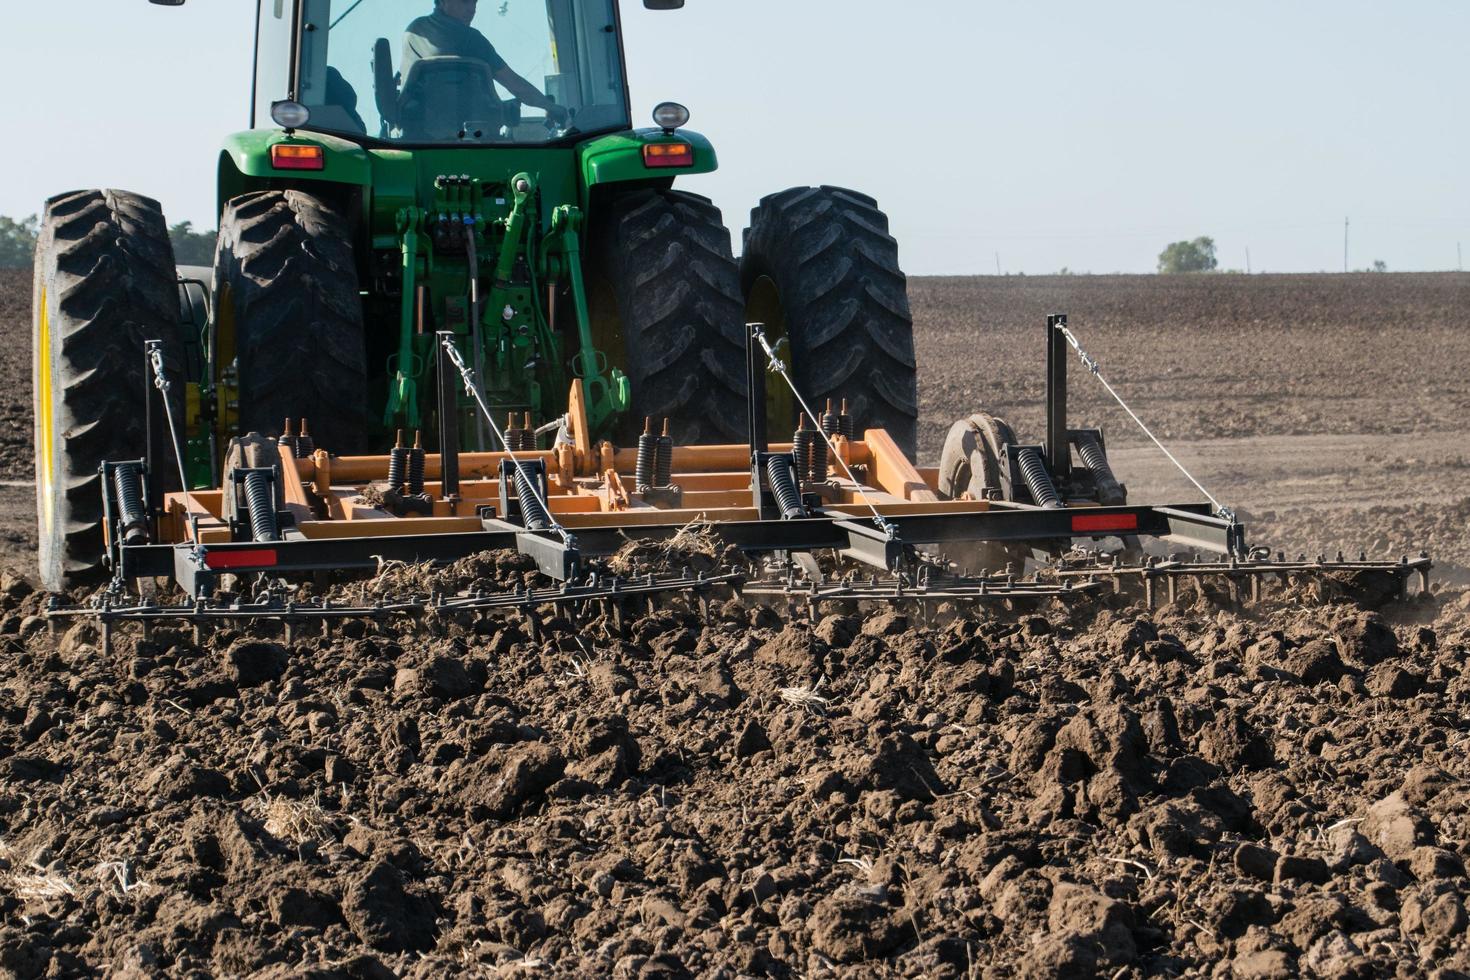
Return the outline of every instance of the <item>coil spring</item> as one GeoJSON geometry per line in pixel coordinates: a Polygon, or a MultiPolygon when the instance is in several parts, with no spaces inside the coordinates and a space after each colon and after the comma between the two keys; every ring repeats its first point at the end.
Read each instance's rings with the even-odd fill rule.
{"type": "Polygon", "coordinates": [[[309,458],[315,451],[314,441],[308,432],[307,419],[301,419],[300,433],[297,438],[295,449],[296,458],[309,458]]]}
{"type": "Polygon", "coordinates": [[[849,414],[847,402],[844,398],[841,402],[839,413],[837,417],[838,433],[839,434],[849,439],[853,439],[855,435],[855,423],[853,417],[849,414]]]}
{"type": "Polygon", "coordinates": [[[124,540],[128,544],[146,543],[148,536],[147,512],[143,502],[141,471],[137,464],[120,464],[114,470],[114,483],[120,511],[120,523],[124,540]]]}
{"type": "Polygon", "coordinates": [[[1126,494],[1114,475],[1100,441],[1093,433],[1080,433],[1076,443],[1079,455],[1091,474],[1099,496],[1099,501],[1105,505],[1120,505],[1126,502],[1126,494]]]}
{"type": "Polygon", "coordinates": [[[815,482],[822,482],[826,480],[828,475],[828,457],[829,451],[826,439],[819,433],[814,431],[810,453],[809,480],[815,482]]]}
{"type": "Polygon", "coordinates": [[[426,452],[420,445],[407,450],[407,474],[408,494],[416,496],[424,493],[426,462],[426,452]]]}
{"type": "Polygon", "coordinates": [[[506,427],[504,431],[504,441],[506,450],[512,452],[518,452],[523,450],[522,437],[522,431],[517,422],[514,412],[508,414],[506,427]]]}
{"type": "Polygon", "coordinates": [[[524,424],[521,431],[519,451],[532,452],[537,451],[537,437],[530,412],[525,412],[524,417],[524,424]]]}
{"type": "Polygon", "coordinates": [[[767,474],[769,485],[784,519],[793,519],[806,516],[801,501],[800,493],[793,474],[794,457],[783,455],[775,455],[767,459],[767,474]]]}
{"type": "Polygon", "coordinates": [[[278,440],[278,444],[288,447],[293,457],[298,456],[297,445],[297,438],[294,428],[293,420],[289,417],[284,419],[282,429],[282,433],[278,440]]]}
{"type": "Polygon", "coordinates": [[[552,526],[550,514],[540,499],[531,476],[523,465],[515,465],[515,479],[523,522],[525,526],[535,530],[545,530],[552,526]]]}
{"type": "Polygon", "coordinates": [[[246,474],[244,484],[253,541],[264,542],[278,540],[275,504],[271,474],[265,471],[254,471],[246,474]]]}
{"type": "Polygon", "coordinates": [[[815,444],[820,440],[820,436],[816,431],[806,428],[806,419],[803,415],[799,428],[793,434],[793,446],[792,453],[795,463],[797,479],[801,482],[808,482],[814,479],[812,460],[815,444]]]}
{"type": "Polygon", "coordinates": [[[664,420],[662,433],[657,439],[654,463],[654,474],[655,486],[666,487],[670,485],[672,476],[673,442],[670,430],[669,419],[664,420]]]}
{"type": "Polygon", "coordinates": [[[390,451],[388,469],[388,482],[393,493],[401,493],[407,481],[408,464],[411,450],[402,446],[395,446],[390,451]]]}
{"type": "Polygon", "coordinates": [[[839,416],[834,412],[831,399],[827,399],[824,410],[819,419],[819,427],[828,437],[840,434],[839,423],[839,416]]]}
{"type": "Polygon", "coordinates": [[[637,454],[635,464],[635,490],[639,491],[654,486],[658,437],[652,432],[651,419],[645,419],[645,428],[638,438],[637,454]]]}
{"type": "Polygon", "coordinates": [[[1052,480],[1038,451],[1033,448],[1017,450],[1016,458],[1024,479],[1037,505],[1049,509],[1057,509],[1063,506],[1061,498],[1052,480]]]}

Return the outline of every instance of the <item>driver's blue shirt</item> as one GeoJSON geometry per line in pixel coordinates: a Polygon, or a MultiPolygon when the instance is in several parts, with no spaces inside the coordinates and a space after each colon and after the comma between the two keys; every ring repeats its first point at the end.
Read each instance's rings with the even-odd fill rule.
{"type": "Polygon", "coordinates": [[[483,61],[489,65],[493,75],[507,65],[486,37],[478,30],[439,11],[429,15],[420,17],[410,24],[406,31],[401,66],[402,78],[406,80],[413,66],[421,59],[435,57],[459,57],[483,61]]]}

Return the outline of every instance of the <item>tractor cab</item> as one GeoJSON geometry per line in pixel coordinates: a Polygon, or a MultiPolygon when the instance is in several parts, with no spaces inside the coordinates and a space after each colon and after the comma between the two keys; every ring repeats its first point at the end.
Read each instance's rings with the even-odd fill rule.
{"type": "Polygon", "coordinates": [[[253,126],[280,124],[296,129],[333,134],[370,145],[547,145],[588,135],[631,129],[618,10],[612,0],[420,0],[262,0],[258,9],[253,126]]]}

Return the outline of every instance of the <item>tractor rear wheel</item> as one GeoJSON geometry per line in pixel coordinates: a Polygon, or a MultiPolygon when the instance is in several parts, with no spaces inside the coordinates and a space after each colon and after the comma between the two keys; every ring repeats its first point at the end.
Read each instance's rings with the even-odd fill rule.
{"type": "MultiPolygon", "coordinates": [[[[975,500],[1014,500],[1014,495],[1004,478],[1000,461],[1007,445],[1018,442],[1009,424],[985,413],[976,413],[951,425],[942,448],[938,474],[937,490],[942,499],[955,500],[966,496],[975,500]]],[[[994,572],[1004,571],[1013,564],[1018,572],[1023,568],[1027,549],[1019,545],[996,542],[979,542],[974,551],[963,557],[979,568],[994,572]]]]}
{"type": "Polygon", "coordinates": [[[745,365],[738,269],[720,210],[704,197],[674,190],[646,189],[617,196],[599,221],[594,243],[592,318],[631,384],[631,402],[617,433],[622,445],[635,445],[645,417],[668,418],[676,444],[744,443],[747,424],[745,365]]]}
{"type": "MultiPolygon", "coordinates": [[[[770,338],[786,337],[795,381],[814,412],[823,412],[826,400],[846,400],[858,430],[883,427],[910,459],[916,452],[918,403],[912,319],[895,239],[889,234],[887,218],[870,197],[840,187],[797,187],[764,198],[752,212],[740,265],[747,321],[766,323],[770,338]]],[[[777,419],[773,411],[771,424],[795,423],[795,418],[777,419]]]]}
{"type": "Polygon", "coordinates": [[[366,451],[367,413],[367,366],[363,314],[350,225],[345,217],[321,198],[297,190],[254,192],[230,200],[222,213],[214,271],[214,331],[222,350],[235,350],[239,384],[238,432],[280,435],[285,418],[307,418],[314,444],[342,456],[366,451]]]}
{"type": "MultiPolygon", "coordinates": [[[[126,192],[90,190],[57,196],[47,202],[35,254],[33,305],[33,363],[39,575],[44,588],[59,591],[102,578],[104,572],[103,507],[99,465],[105,460],[139,459],[145,454],[145,399],[149,377],[144,362],[144,341],[163,340],[175,420],[182,426],[183,391],[179,379],[178,297],[174,257],[162,210],[156,201],[126,192]]],[[[168,490],[178,489],[173,459],[150,477],[168,490]]]]}

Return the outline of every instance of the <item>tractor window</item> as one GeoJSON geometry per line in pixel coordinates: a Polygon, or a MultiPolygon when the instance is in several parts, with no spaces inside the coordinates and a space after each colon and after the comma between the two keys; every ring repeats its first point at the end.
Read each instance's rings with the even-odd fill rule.
{"type": "MultiPolygon", "coordinates": [[[[304,12],[296,97],[312,111],[308,129],[410,144],[541,144],[570,135],[629,127],[613,0],[439,0],[300,0],[304,12]]],[[[263,22],[274,0],[263,0],[263,22]]],[[[257,112],[259,126],[268,117],[257,112]]]]}
{"type": "Polygon", "coordinates": [[[253,126],[271,126],[270,106],[273,102],[288,98],[290,93],[290,72],[295,6],[291,0],[264,0],[259,4],[258,37],[254,92],[255,96],[253,126]]]}

